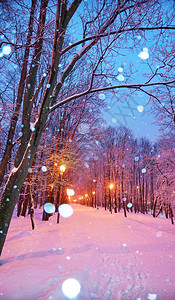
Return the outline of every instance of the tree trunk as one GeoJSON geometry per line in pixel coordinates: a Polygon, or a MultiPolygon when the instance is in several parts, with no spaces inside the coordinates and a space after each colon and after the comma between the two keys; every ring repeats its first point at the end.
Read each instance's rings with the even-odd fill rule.
{"type": "Polygon", "coordinates": [[[155,215],[156,213],[156,207],[157,201],[157,197],[154,198],[153,211],[153,217],[157,216],[155,215]]]}
{"type": "Polygon", "coordinates": [[[24,199],[25,187],[24,183],[21,190],[21,193],[19,199],[17,211],[17,216],[19,217],[20,216],[23,203],[24,199]]]}
{"type": "Polygon", "coordinates": [[[169,205],[169,213],[171,220],[171,222],[174,226],[174,222],[173,217],[174,217],[172,209],[170,203],[169,205]]]}
{"type": "Polygon", "coordinates": [[[7,140],[6,146],[0,167],[0,185],[2,183],[8,162],[11,155],[11,153],[13,146],[13,140],[18,119],[22,101],[23,94],[25,86],[27,71],[28,60],[31,41],[33,29],[34,14],[37,0],[32,0],[32,5],[30,15],[30,19],[28,28],[28,32],[26,46],[23,62],[21,73],[21,76],[19,84],[18,91],[17,99],[15,108],[11,118],[11,122],[7,140]]]}
{"type": "Polygon", "coordinates": [[[31,222],[32,226],[32,230],[34,230],[35,226],[35,222],[34,211],[34,203],[32,194],[31,185],[30,186],[30,198],[29,209],[31,222]]]}

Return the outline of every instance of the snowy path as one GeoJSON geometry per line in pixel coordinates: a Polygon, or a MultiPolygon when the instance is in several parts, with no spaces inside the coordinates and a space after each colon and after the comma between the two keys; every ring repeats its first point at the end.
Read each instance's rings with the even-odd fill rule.
{"type": "Polygon", "coordinates": [[[65,279],[72,278],[78,279],[82,289],[76,299],[123,300],[149,299],[170,300],[175,299],[175,226],[171,225],[170,220],[159,218],[155,219],[148,215],[128,213],[128,218],[124,218],[122,213],[112,215],[108,212],[78,205],[73,205],[74,213],[71,218],[61,218],[61,224],[56,224],[56,215],[51,217],[49,222],[41,222],[42,209],[35,212],[37,227],[35,231],[31,232],[29,217],[25,218],[14,216],[1,259],[0,274],[0,299],[11,300],[52,300],[61,300],[68,299],[63,295],[61,287],[65,279]]]}

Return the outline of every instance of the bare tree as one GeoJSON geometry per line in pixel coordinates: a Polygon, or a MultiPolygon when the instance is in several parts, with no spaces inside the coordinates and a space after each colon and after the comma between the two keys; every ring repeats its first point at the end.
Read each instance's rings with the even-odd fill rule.
{"type": "MultiPolygon", "coordinates": [[[[114,80],[114,84],[109,84],[105,85],[105,81],[108,72],[104,71],[104,64],[108,56],[118,43],[119,47],[128,34],[135,32],[139,32],[144,33],[149,30],[161,32],[166,29],[169,32],[174,29],[171,18],[166,20],[166,24],[161,17],[161,4],[156,0],[153,5],[152,1],[139,0],[131,1],[130,0],[114,2],[112,1],[104,2],[99,10],[98,2],[83,3],[81,0],[74,0],[68,4],[66,0],[58,0],[55,8],[55,28],[53,33],[53,23],[48,21],[49,11],[48,0],[42,0],[40,5],[37,23],[36,34],[34,42],[31,39],[33,13],[35,9],[34,5],[35,1],[32,2],[28,32],[28,42],[25,46],[26,52],[30,43],[31,49],[30,57],[25,51],[27,65],[27,73],[20,86],[22,95],[23,107],[21,111],[22,128],[19,140],[19,146],[14,158],[14,166],[11,171],[6,183],[1,197],[0,208],[0,227],[1,239],[0,246],[1,252],[5,240],[12,215],[18,196],[24,181],[28,174],[28,170],[31,166],[40,142],[41,137],[47,120],[50,114],[58,108],[74,99],[81,99],[87,94],[96,92],[113,90],[117,88],[128,88],[136,90],[142,90],[146,93],[152,95],[150,88],[161,85],[166,85],[171,86],[175,79],[170,77],[160,81],[155,70],[144,83],[131,83],[119,84],[114,80]],[[84,28],[83,38],[70,44],[68,42],[70,25],[79,7],[83,9],[82,20],[89,19],[84,28]],[[72,94],[67,96],[63,91],[64,85],[70,74],[79,67],[79,72],[81,72],[81,63],[84,57],[88,63],[86,73],[82,74],[82,85],[76,87],[72,90],[72,94]],[[50,46],[50,51],[48,55],[49,63],[45,58],[45,49],[49,49],[50,46]],[[83,82],[88,78],[88,88],[83,89],[83,82]],[[46,70],[41,77],[41,61],[46,70]],[[65,55],[69,58],[68,63],[64,59],[65,55]],[[63,61],[63,69],[60,71],[60,65],[63,61]],[[154,10],[155,18],[151,18],[154,10]],[[25,90],[22,84],[25,80],[25,90]],[[90,9],[85,9],[88,4],[90,9]],[[157,77],[158,81],[154,81],[157,77]],[[94,56],[93,60],[90,58],[94,56]],[[47,38],[49,39],[48,45],[47,38]]],[[[21,97],[20,93],[19,102],[19,106],[16,101],[15,111],[18,113],[18,106],[20,109],[21,97]]],[[[17,122],[16,113],[11,120],[17,122]]],[[[8,159],[11,149],[11,145],[9,145],[10,151],[6,151],[8,159]]],[[[115,80],[116,74],[119,79],[115,71],[113,75],[115,80]]],[[[10,43],[7,35],[6,42],[10,43]]],[[[26,70],[25,59],[24,61],[24,69],[26,70]]],[[[11,44],[15,50],[16,45],[11,44]]],[[[13,141],[7,141],[8,144],[13,141]]],[[[103,100],[102,96],[99,97],[103,100]]]]}

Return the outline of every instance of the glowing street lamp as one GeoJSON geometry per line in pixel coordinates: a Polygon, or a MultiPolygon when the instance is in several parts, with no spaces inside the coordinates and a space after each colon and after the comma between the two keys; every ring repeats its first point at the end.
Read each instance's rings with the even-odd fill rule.
{"type": "Polygon", "coordinates": [[[96,209],[96,192],[94,191],[92,191],[92,196],[93,194],[92,201],[92,207],[94,207],[94,204],[96,209]]]}
{"type": "Polygon", "coordinates": [[[65,172],[66,167],[63,165],[61,165],[60,168],[60,172],[63,173],[65,172]]]}
{"type": "Polygon", "coordinates": [[[114,187],[114,186],[111,182],[111,184],[109,184],[109,188],[111,191],[114,187]]]}
{"type": "Polygon", "coordinates": [[[115,184],[111,183],[109,185],[109,200],[111,215],[112,213],[112,195],[111,194],[114,187],[114,185],[115,184]]]}

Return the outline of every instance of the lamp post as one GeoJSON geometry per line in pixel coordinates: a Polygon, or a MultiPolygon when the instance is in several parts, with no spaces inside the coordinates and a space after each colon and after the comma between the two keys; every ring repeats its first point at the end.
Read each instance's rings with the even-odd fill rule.
{"type": "MultiPolygon", "coordinates": [[[[62,189],[62,181],[63,175],[65,171],[65,169],[66,169],[64,165],[61,165],[60,168],[60,176],[61,174],[60,183],[60,187],[59,196],[58,207],[59,208],[59,206],[61,203],[62,189]]],[[[58,208],[57,222],[58,224],[59,222],[60,216],[59,211],[60,210],[58,208]]]]}
{"type": "Polygon", "coordinates": [[[109,200],[111,215],[112,213],[112,191],[114,187],[114,184],[110,183],[109,186],[109,200]]]}

